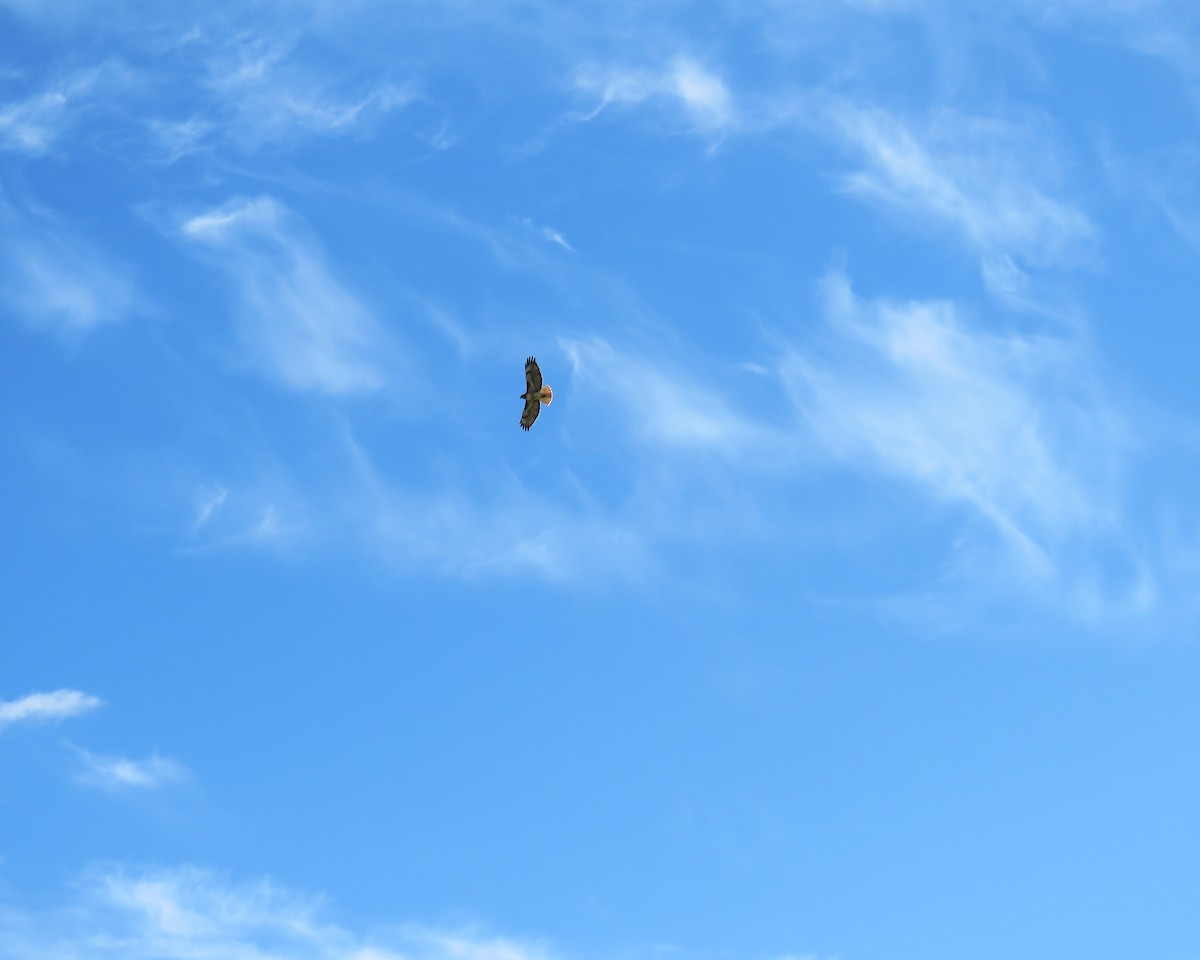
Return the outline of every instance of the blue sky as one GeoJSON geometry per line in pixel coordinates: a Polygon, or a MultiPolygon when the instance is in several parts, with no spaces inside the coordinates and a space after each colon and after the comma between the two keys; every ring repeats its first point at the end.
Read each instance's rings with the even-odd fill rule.
{"type": "Polygon", "coordinates": [[[538,0],[201,3],[0,0],[0,814],[0,955],[18,960],[502,960],[1198,957],[1200,771],[1192,745],[1200,720],[1197,303],[1200,243],[1200,14],[1181,0],[951,2],[946,0],[548,4],[538,0]],[[536,355],[556,398],[528,435],[517,427],[525,356],[536,355]]]}

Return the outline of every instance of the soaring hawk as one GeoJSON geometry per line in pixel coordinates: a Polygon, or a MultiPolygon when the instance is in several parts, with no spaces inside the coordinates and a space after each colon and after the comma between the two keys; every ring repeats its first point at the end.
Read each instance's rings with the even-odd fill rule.
{"type": "Polygon", "coordinates": [[[550,385],[543,386],[542,374],[534,357],[528,357],[525,364],[525,371],[527,390],[520,398],[526,401],[520,421],[522,429],[528,431],[538,416],[542,404],[549,405],[552,400],[553,393],[550,385]]]}

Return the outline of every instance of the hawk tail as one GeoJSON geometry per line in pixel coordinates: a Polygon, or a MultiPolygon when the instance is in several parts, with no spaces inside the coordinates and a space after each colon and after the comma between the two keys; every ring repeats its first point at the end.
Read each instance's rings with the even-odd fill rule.
{"type": "Polygon", "coordinates": [[[553,397],[553,392],[550,386],[546,385],[541,388],[538,397],[542,404],[549,406],[551,404],[553,397]]]}

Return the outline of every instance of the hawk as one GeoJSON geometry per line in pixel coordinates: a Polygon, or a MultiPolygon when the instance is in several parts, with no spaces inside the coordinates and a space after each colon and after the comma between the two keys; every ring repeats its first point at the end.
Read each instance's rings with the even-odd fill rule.
{"type": "Polygon", "coordinates": [[[542,374],[535,358],[531,356],[526,360],[525,371],[527,390],[521,397],[526,402],[520,421],[520,426],[527,432],[539,415],[541,404],[549,405],[552,401],[553,392],[550,386],[543,386],[542,374]]]}

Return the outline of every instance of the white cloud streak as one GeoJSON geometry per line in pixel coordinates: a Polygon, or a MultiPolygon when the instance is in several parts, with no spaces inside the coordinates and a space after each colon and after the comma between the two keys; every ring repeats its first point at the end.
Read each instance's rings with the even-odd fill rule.
{"type": "Polygon", "coordinates": [[[291,50],[285,45],[243,39],[218,52],[209,63],[209,85],[231,113],[227,128],[234,137],[250,145],[282,140],[296,134],[335,136],[351,133],[408,104],[413,98],[412,92],[393,83],[383,82],[356,94],[340,94],[327,89],[315,79],[314,72],[290,61],[291,50]]]}
{"type": "Polygon", "coordinates": [[[78,334],[147,311],[128,267],[48,215],[20,209],[0,194],[0,298],[16,317],[33,328],[67,335],[78,334]]]}
{"type": "MultiPolygon", "coordinates": [[[[812,442],[836,461],[909,482],[941,501],[966,505],[995,530],[1025,573],[1041,582],[1068,580],[1083,607],[1098,608],[1079,554],[1098,541],[1127,554],[1119,496],[1120,465],[1128,448],[1128,428],[1099,392],[1083,345],[1060,337],[991,333],[974,329],[951,303],[868,301],[855,296],[844,276],[834,274],[824,283],[830,338],[823,347],[790,348],[781,360],[781,378],[804,419],[812,442]]],[[[1153,588],[1135,555],[1129,562],[1134,572],[1112,591],[1133,607],[1147,607],[1153,600],[1153,588]]]]}
{"type": "Polygon", "coordinates": [[[607,65],[588,64],[579,68],[575,77],[575,86],[581,92],[598,100],[594,107],[579,119],[590,120],[612,105],[635,105],[650,101],[665,102],[680,110],[689,120],[695,132],[707,134],[721,133],[734,127],[737,122],[737,111],[733,95],[719,76],[694,59],[678,55],[662,67],[655,69],[640,69],[607,65]]]}
{"type": "Polygon", "coordinates": [[[520,222],[524,225],[538,234],[547,241],[571,253],[577,253],[575,249],[558,230],[551,227],[535,224],[530,217],[521,217],[520,222]]]}
{"type": "Polygon", "coordinates": [[[299,896],[268,880],[238,885],[212,872],[189,866],[170,870],[129,870],[113,868],[94,870],[79,885],[78,898],[62,910],[37,913],[10,908],[0,909],[0,953],[11,960],[226,960],[470,960],[547,960],[556,955],[540,943],[483,935],[471,930],[441,930],[409,925],[389,932],[359,933],[326,919],[318,899],[299,896]]]}
{"type": "Polygon", "coordinates": [[[223,507],[228,498],[229,491],[223,486],[215,483],[212,488],[204,490],[199,494],[193,528],[194,533],[208,523],[215,513],[223,507]]]}
{"type": "Polygon", "coordinates": [[[383,557],[410,568],[426,568],[468,579],[484,576],[519,577],[531,572],[548,582],[600,583],[616,578],[634,581],[652,565],[640,534],[613,517],[582,512],[522,490],[514,490],[507,498],[482,504],[461,493],[422,497],[396,493],[380,504],[368,527],[368,537],[383,557]]]}
{"type": "Polygon", "coordinates": [[[49,151],[85,108],[102,102],[98,95],[105,84],[125,75],[126,70],[111,63],[75,72],[20,99],[0,103],[0,148],[35,156],[49,151]]]}
{"type": "Polygon", "coordinates": [[[54,691],[33,693],[13,701],[0,701],[0,729],[8,725],[23,723],[54,722],[81,715],[102,705],[103,701],[97,697],[74,690],[65,688],[54,691]]]}
{"type": "Polygon", "coordinates": [[[430,570],[467,579],[484,576],[524,576],[531,572],[549,582],[599,582],[615,577],[633,580],[650,568],[649,555],[640,533],[619,520],[596,510],[567,505],[528,488],[519,477],[501,474],[499,484],[473,494],[464,489],[422,493],[403,490],[390,483],[368,454],[353,438],[345,437],[354,472],[337,499],[356,506],[348,513],[343,505],[330,508],[339,515],[339,529],[356,531],[382,559],[404,569],[430,570]]]}
{"type": "Polygon", "coordinates": [[[142,760],[134,760],[126,757],[98,755],[79,747],[75,747],[83,766],[77,778],[80,783],[111,791],[141,790],[152,791],[188,779],[190,772],[181,763],[154,754],[142,760]]]}
{"type": "MultiPolygon", "coordinates": [[[[181,549],[185,554],[240,547],[287,553],[296,548],[313,534],[307,513],[312,490],[303,491],[294,476],[274,460],[259,461],[252,472],[240,474],[230,486],[213,482],[191,485],[190,504],[191,517],[186,526],[187,544],[181,549]]],[[[172,508],[178,504],[172,497],[172,508]]]]}
{"type": "MultiPolygon", "coordinates": [[[[632,581],[653,565],[643,536],[627,519],[589,503],[558,469],[536,479],[511,472],[502,456],[476,449],[469,476],[426,485],[394,475],[396,436],[377,460],[344,423],[339,437],[321,438],[328,446],[320,470],[289,471],[277,461],[261,462],[225,486],[189,486],[184,552],[238,549],[261,550],[294,556],[313,548],[328,556],[343,551],[370,556],[399,573],[472,579],[534,576],[551,583],[606,584],[615,579],[632,581]],[[197,490],[201,490],[200,510],[220,499],[204,523],[197,525],[197,490]]],[[[414,451],[412,466],[420,471],[424,457],[446,455],[438,440],[431,452],[401,434],[400,444],[414,451]]],[[[514,432],[521,405],[518,400],[507,423],[514,432]]]]}
{"type": "Polygon", "coordinates": [[[709,135],[738,133],[763,134],[794,123],[839,143],[861,166],[840,177],[841,190],[919,222],[940,225],[960,234],[980,258],[984,281],[995,294],[1018,300],[1026,287],[1025,270],[1080,266],[1095,261],[1096,229],[1088,214],[1066,194],[1062,150],[1045,119],[1034,114],[1015,117],[981,116],[943,109],[907,118],[864,100],[813,91],[796,97],[772,95],[740,108],[722,78],[694,60],[679,56],[663,68],[645,69],[589,64],[577,69],[574,86],[597,103],[577,119],[590,120],[615,105],[664,104],[688,117],[692,131],[709,135]]]}
{"type": "MultiPolygon", "coordinates": [[[[793,352],[784,362],[785,381],[818,440],[837,456],[866,456],[890,472],[916,479],[944,497],[970,503],[1024,543],[1026,526],[1051,533],[1092,521],[1101,510],[1062,461],[1064,453],[1036,382],[1061,380],[1072,361],[1067,344],[1050,339],[997,336],[971,330],[948,302],[866,302],[855,296],[844,276],[834,275],[824,283],[830,324],[840,339],[838,355],[818,357],[793,352]]],[[[1108,427],[1099,416],[1080,426],[1108,427]]]]}
{"type": "MultiPolygon", "coordinates": [[[[265,41],[256,34],[228,36],[228,25],[193,26],[178,39],[164,44],[161,35],[186,29],[167,15],[158,23],[153,40],[131,24],[121,39],[135,50],[148,44],[154,59],[136,66],[115,58],[55,76],[49,71],[16,96],[0,100],[0,150],[36,156],[75,147],[70,135],[87,119],[100,115],[128,124],[124,137],[101,148],[119,150],[136,141],[138,162],[150,159],[169,164],[196,152],[230,145],[246,153],[269,147],[290,147],[313,137],[369,137],[387,117],[409,105],[417,94],[407,86],[377,76],[356,81],[328,71],[296,51],[294,44],[281,38],[291,30],[266,30],[277,38],[265,41]],[[169,104],[161,100],[156,91],[169,88],[174,92],[169,104]]],[[[95,13],[82,2],[71,11],[54,4],[66,20],[78,16],[81,24],[95,13]]]]}
{"type": "Polygon", "coordinates": [[[219,268],[232,279],[239,301],[239,331],[243,347],[255,365],[274,380],[294,390],[339,394],[377,390],[388,381],[383,365],[389,346],[372,313],[333,275],[319,247],[301,220],[272,198],[235,201],[184,221],[181,234],[210,252],[219,268]]]}
{"type": "Polygon", "coordinates": [[[9,103],[0,108],[0,144],[11,150],[30,153],[42,153],[54,138],[67,102],[67,95],[59,89],[34,95],[22,101],[9,103]]]}
{"type": "Polygon", "coordinates": [[[220,129],[213,121],[197,116],[192,116],[182,121],[168,121],[157,118],[152,118],[146,122],[153,140],[157,143],[159,155],[162,162],[168,164],[174,163],[183,157],[203,149],[208,138],[220,129]]]}
{"type": "Polygon", "coordinates": [[[1187,1],[1163,0],[1022,0],[1022,6],[1042,23],[1056,26],[1066,31],[1121,44],[1139,54],[1161,60],[1175,69],[1194,86],[1200,79],[1200,43],[1197,32],[1200,21],[1196,7],[1187,1]]]}
{"type": "Polygon", "coordinates": [[[845,191],[909,216],[947,225],[959,231],[983,258],[986,280],[996,281],[1006,269],[1010,285],[1016,268],[1013,257],[1035,268],[1078,265],[1090,258],[1096,230],[1087,215],[1073,204],[1054,195],[1060,163],[1049,137],[1036,135],[1031,124],[938,111],[922,123],[907,122],[879,108],[841,99],[818,98],[815,113],[826,128],[863,160],[863,167],[841,178],[845,191]]]}
{"type": "Polygon", "coordinates": [[[619,350],[602,338],[562,338],[559,345],[570,361],[574,380],[582,390],[596,392],[606,404],[616,404],[637,436],[652,445],[664,444],[672,448],[705,451],[722,456],[739,457],[754,449],[773,448],[777,455],[781,452],[780,437],[753,419],[738,413],[722,393],[706,387],[663,363],[654,363],[631,352],[619,350]]]}
{"type": "Polygon", "coordinates": [[[23,239],[11,238],[5,246],[5,280],[2,287],[3,297],[15,313],[35,327],[68,333],[79,332],[127,318],[137,309],[138,297],[135,287],[122,268],[90,244],[78,238],[63,236],[27,237],[23,239]]]}

